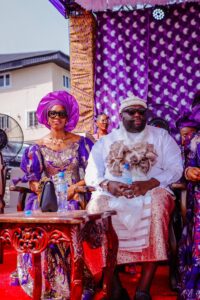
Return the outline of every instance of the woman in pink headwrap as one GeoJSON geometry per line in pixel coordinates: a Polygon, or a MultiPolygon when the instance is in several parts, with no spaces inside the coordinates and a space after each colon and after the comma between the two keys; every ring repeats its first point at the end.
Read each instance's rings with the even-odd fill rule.
{"type": "MultiPolygon", "coordinates": [[[[39,182],[42,176],[46,176],[56,181],[58,172],[63,171],[69,186],[68,193],[68,199],[74,207],[74,209],[78,209],[78,203],[74,200],[77,189],[82,189],[84,184],[84,173],[89,153],[93,143],[89,139],[76,135],[71,132],[75,127],[79,118],[79,110],[77,102],[73,96],[65,91],[57,91],[48,94],[40,100],[37,110],[37,116],[39,123],[43,124],[50,129],[49,133],[26,150],[22,158],[21,167],[25,174],[23,181],[29,182],[30,187],[33,192],[27,201],[25,205],[26,210],[34,209],[37,205],[37,198],[39,182]]],[[[58,245],[50,245],[44,253],[43,260],[43,299],[68,299],[69,295],[69,285],[68,280],[69,260],[68,256],[69,250],[65,244],[58,245]]],[[[33,283],[30,274],[31,264],[31,258],[29,254],[18,255],[18,272],[20,284],[29,295],[32,295],[32,291],[33,283]]]]}

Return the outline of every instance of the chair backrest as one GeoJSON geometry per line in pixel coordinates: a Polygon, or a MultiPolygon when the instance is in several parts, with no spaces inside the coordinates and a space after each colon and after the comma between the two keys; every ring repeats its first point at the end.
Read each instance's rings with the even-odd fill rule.
{"type": "Polygon", "coordinates": [[[3,159],[2,153],[0,151],[0,213],[4,213],[4,209],[5,205],[4,197],[6,184],[6,169],[3,159]]]}
{"type": "Polygon", "coordinates": [[[20,167],[15,167],[11,169],[10,184],[10,196],[9,209],[6,210],[9,212],[13,212],[17,210],[19,211],[23,211],[25,203],[25,200],[28,193],[28,189],[29,187],[28,183],[26,183],[18,182],[16,187],[13,184],[13,179],[15,179],[23,177],[24,174],[20,167]]]}

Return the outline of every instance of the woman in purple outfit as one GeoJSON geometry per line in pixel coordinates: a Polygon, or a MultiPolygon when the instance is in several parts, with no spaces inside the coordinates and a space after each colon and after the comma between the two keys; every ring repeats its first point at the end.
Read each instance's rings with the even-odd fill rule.
{"type": "MultiPolygon", "coordinates": [[[[190,151],[187,157],[186,162],[185,177],[188,182],[187,187],[187,213],[186,217],[187,223],[183,230],[182,237],[179,246],[179,268],[180,274],[179,295],[179,299],[192,300],[200,300],[200,98],[193,108],[189,119],[196,123],[197,132],[191,141],[189,145],[190,151]]],[[[200,92],[198,95],[200,96],[200,92]]]]}
{"type": "MultiPolygon", "coordinates": [[[[30,187],[33,192],[25,204],[25,210],[33,209],[38,207],[38,190],[39,182],[44,175],[56,181],[58,172],[63,171],[69,186],[68,193],[68,200],[74,205],[74,209],[79,209],[78,204],[74,199],[78,190],[83,189],[85,184],[84,179],[84,173],[89,153],[93,144],[90,140],[70,132],[75,128],[79,118],[79,110],[77,102],[73,96],[65,91],[57,91],[48,94],[40,100],[37,110],[37,116],[39,123],[44,124],[51,131],[35,144],[26,149],[21,162],[21,167],[25,174],[23,181],[29,182],[30,187]]],[[[44,299],[69,299],[69,248],[64,244],[58,245],[50,245],[44,252],[42,258],[43,278],[42,295],[44,299]]],[[[17,269],[20,283],[27,294],[32,295],[33,284],[31,276],[31,258],[29,254],[18,255],[18,260],[17,269]]]]}

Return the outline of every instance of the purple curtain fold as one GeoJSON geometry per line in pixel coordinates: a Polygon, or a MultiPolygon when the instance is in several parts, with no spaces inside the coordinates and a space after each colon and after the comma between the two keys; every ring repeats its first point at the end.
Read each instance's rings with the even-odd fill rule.
{"type": "Polygon", "coordinates": [[[98,24],[97,33],[97,40],[95,88],[95,98],[96,114],[105,113],[109,115],[111,119],[111,127],[117,127],[119,120],[118,108],[121,100],[131,93],[146,99],[150,108],[150,117],[161,117],[168,121],[174,135],[176,135],[175,121],[183,110],[189,110],[195,92],[200,89],[200,52],[199,48],[200,26],[200,3],[185,3],[168,7],[167,17],[161,21],[154,20],[152,16],[152,9],[146,9],[144,10],[97,13],[97,20],[98,24]]]}
{"type": "Polygon", "coordinates": [[[66,4],[65,5],[66,1],[67,0],[49,0],[50,4],[51,2],[53,6],[65,17],[66,17],[66,6],[65,8],[66,4]]]}

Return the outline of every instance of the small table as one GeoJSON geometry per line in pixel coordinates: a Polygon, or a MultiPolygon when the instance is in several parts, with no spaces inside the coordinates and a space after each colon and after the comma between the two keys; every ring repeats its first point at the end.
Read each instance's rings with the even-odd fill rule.
{"type": "Polygon", "coordinates": [[[52,213],[33,212],[31,216],[27,216],[22,212],[14,213],[10,214],[0,215],[0,263],[3,263],[3,248],[4,244],[12,244],[18,253],[28,253],[32,254],[33,266],[33,277],[34,281],[33,292],[33,299],[37,300],[41,299],[42,282],[41,263],[41,253],[48,245],[53,243],[56,244],[63,242],[69,243],[71,251],[71,264],[72,268],[71,275],[70,299],[77,300],[81,300],[83,289],[83,269],[84,265],[83,246],[83,241],[89,241],[91,232],[99,232],[104,233],[107,239],[106,248],[106,265],[104,269],[104,279],[102,293],[102,299],[111,299],[111,292],[110,290],[111,282],[117,257],[118,243],[118,239],[112,225],[111,216],[116,214],[115,210],[96,214],[89,214],[83,210],[82,210],[63,213],[52,213]],[[91,230],[92,227],[97,228],[97,230],[91,230]]]}

